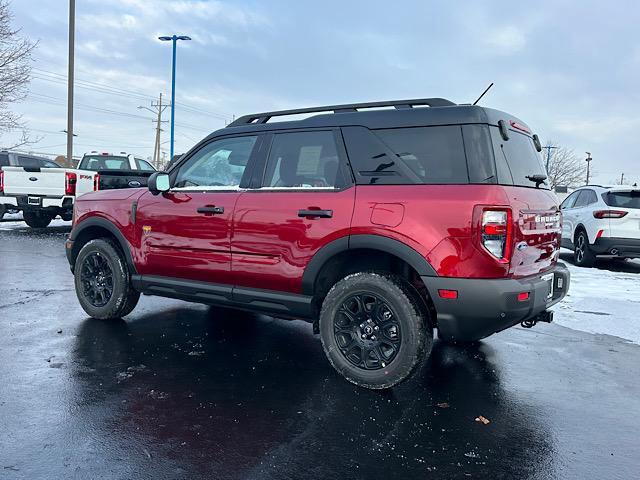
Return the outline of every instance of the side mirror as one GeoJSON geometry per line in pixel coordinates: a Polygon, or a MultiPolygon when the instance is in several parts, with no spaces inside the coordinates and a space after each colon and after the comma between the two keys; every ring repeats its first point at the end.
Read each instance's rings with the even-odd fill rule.
{"type": "Polygon", "coordinates": [[[155,172],[148,178],[148,189],[152,194],[157,195],[160,193],[166,192],[170,190],[170,176],[163,172],[155,172]]]}

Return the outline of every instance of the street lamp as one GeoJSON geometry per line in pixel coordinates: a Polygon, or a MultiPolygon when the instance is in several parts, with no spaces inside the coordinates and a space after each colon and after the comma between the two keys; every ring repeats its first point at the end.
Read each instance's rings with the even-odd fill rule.
{"type": "Polygon", "coordinates": [[[191,40],[190,36],[180,35],[174,35],[170,36],[161,36],[157,38],[162,41],[172,41],[172,86],[171,109],[170,134],[170,159],[172,159],[174,154],[174,130],[175,108],[175,82],[176,60],[176,45],[178,40],[191,40]]]}

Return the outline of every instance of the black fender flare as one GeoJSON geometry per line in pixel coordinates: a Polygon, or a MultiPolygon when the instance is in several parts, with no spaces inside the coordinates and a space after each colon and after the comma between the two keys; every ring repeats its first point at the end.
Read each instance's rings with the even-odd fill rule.
{"type": "Polygon", "coordinates": [[[427,260],[413,248],[395,239],[381,235],[357,234],[342,237],[331,242],[320,249],[311,259],[304,271],[302,279],[302,293],[306,295],[313,295],[316,279],[322,268],[329,260],[337,254],[348,250],[363,249],[369,249],[378,250],[395,256],[403,260],[408,264],[421,276],[438,276],[435,270],[427,260]]]}
{"type": "MultiPolygon", "coordinates": [[[[110,232],[115,237],[123,252],[131,274],[137,274],[131,253],[131,248],[129,243],[115,224],[106,219],[98,217],[94,217],[83,221],[73,228],[68,239],[73,242],[75,242],[82,232],[86,231],[87,229],[96,227],[104,229],[110,232]]],[[[68,259],[72,269],[73,269],[78,252],[74,245],[73,250],[75,254],[68,256],[68,259]]]]}

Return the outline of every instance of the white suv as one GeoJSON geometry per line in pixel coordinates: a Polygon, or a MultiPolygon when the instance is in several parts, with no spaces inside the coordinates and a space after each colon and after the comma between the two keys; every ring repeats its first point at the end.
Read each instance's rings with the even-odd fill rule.
{"type": "Polygon", "coordinates": [[[594,265],[596,256],[604,255],[622,258],[640,258],[640,188],[627,186],[605,186],[589,185],[577,189],[562,202],[561,207],[563,217],[562,232],[562,246],[574,250],[574,258],[576,265],[587,267],[594,265]]]}

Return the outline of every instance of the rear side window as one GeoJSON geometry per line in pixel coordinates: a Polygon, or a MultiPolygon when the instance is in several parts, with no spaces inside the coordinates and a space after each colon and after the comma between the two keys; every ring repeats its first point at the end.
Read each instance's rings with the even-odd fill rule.
{"type": "Polygon", "coordinates": [[[23,156],[18,156],[18,164],[20,167],[29,168],[39,168],[43,166],[43,164],[41,160],[37,158],[33,157],[23,156]]]}
{"type": "Polygon", "coordinates": [[[4,166],[9,166],[9,158],[8,154],[0,154],[0,168],[4,166]]]}
{"type": "Polygon", "coordinates": [[[607,192],[602,195],[605,202],[608,206],[615,207],[635,209],[640,209],[640,189],[639,191],[617,192],[607,192]]]}
{"type": "Polygon", "coordinates": [[[469,182],[461,130],[461,126],[436,126],[432,127],[421,127],[378,130],[373,131],[413,173],[420,179],[419,183],[428,184],[456,184],[469,182]]]}
{"type": "Polygon", "coordinates": [[[597,202],[597,197],[594,191],[589,189],[584,189],[579,192],[579,195],[575,203],[574,208],[577,208],[589,205],[597,202]]]}
{"type": "MultiPolygon", "coordinates": [[[[498,172],[499,183],[528,187],[535,187],[536,183],[528,179],[527,176],[540,175],[546,175],[545,169],[542,163],[542,159],[535,149],[532,139],[528,136],[513,130],[509,130],[509,140],[505,141],[503,140],[497,127],[492,126],[490,129],[493,141],[497,168],[498,172]],[[509,183],[509,175],[511,179],[509,183]]],[[[540,184],[540,188],[550,189],[547,182],[540,184]]]]}
{"type": "Polygon", "coordinates": [[[457,126],[435,126],[433,127],[420,127],[385,129],[371,131],[363,127],[351,127],[343,128],[343,133],[347,146],[350,161],[359,184],[468,184],[469,180],[461,127],[457,126]]]}
{"type": "Polygon", "coordinates": [[[284,133],[274,135],[263,181],[262,186],[274,188],[334,188],[343,186],[345,182],[341,173],[340,163],[334,133],[330,131],[311,131],[307,132],[284,133]]]}

